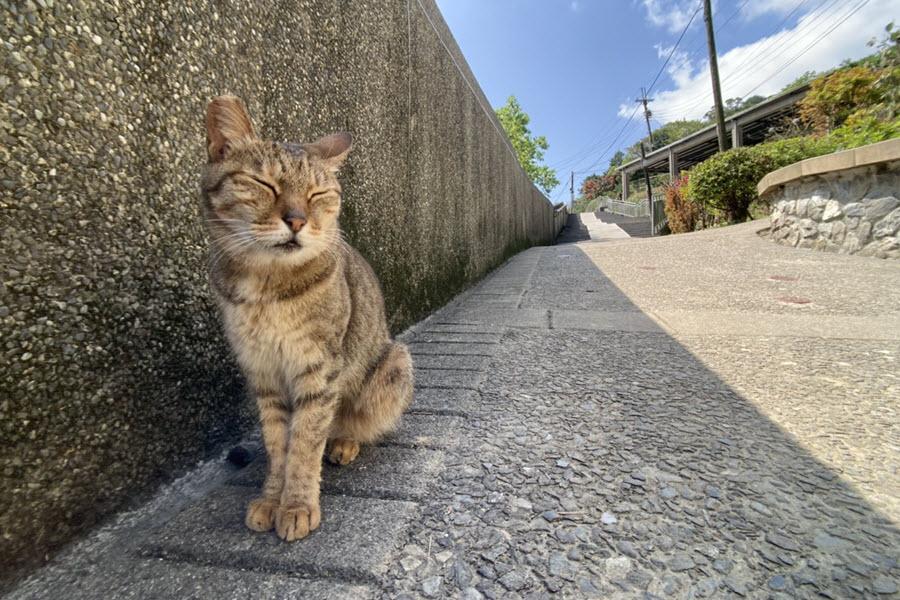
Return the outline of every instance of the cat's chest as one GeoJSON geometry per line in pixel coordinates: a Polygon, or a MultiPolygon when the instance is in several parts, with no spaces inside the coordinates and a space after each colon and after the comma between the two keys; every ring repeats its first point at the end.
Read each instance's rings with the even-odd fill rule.
{"type": "Polygon", "coordinates": [[[255,370],[282,370],[286,367],[304,363],[309,356],[316,353],[317,337],[315,324],[305,320],[294,311],[277,307],[239,306],[229,311],[225,319],[232,345],[241,362],[255,370]]]}

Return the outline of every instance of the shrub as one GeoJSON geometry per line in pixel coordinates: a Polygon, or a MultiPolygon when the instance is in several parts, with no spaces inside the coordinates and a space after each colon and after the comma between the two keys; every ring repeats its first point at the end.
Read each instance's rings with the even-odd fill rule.
{"type": "Polygon", "coordinates": [[[817,132],[823,134],[841,125],[848,117],[859,109],[873,107],[883,101],[883,93],[876,84],[882,76],[881,70],[865,65],[859,65],[832,72],[813,81],[809,91],[798,107],[801,120],[811,127],[817,132]]]}
{"type": "Polygon", "coordinates": [[[805,159],[830,153],[835,151],[837,147],[836,143],[827,136],[803,136],[769,142],[753,147],[754,151],[759,153],[770,161],[770,168],[774,170],[805,159]]]}
{"type": "Polygon", "coordinates": [[[842,126],[836,129],[828,136],[828,140],[833,144],[836,150],[843,150],[900,137],[900,117],[889,119],[883,119],[873,110],[861,110],[851,115],[842,126]]]}
{"type": "Polygon", "coordinates": [[[616,189],[616,179],[615,174],[606,174],[604,175],[592,175],[587,177],[584,181],[581,187],[581,193],[584,198],[593,198],[605,194],[614,194],[616,189]]]}
{"type": "Polygon", "coordinates": [[[665,187],[665,200],[664,209],[667,216],[669,229],[673,233],[684,233],[694,231],[698,223],[700,215],[700,208],[695,204],[687,193],[688,183],[688,175],[683,175],[665,187]]]}
{"type": "Polygon", "coordinates": [[[723,220],[730,222],[741,222],[747,219],[751,202],[757,198],[756,185],[763,176],[771,170],[771,159],[757,147],[753,148],[742,147],[730,150],[713,156],[694,167],[690,174],[688,193],[691,199],[716,222],[723,220]]]}

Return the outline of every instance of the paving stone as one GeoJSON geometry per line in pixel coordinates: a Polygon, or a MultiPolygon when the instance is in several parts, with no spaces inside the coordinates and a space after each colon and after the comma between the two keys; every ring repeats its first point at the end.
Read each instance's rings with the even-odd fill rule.
{"type": "Polygon", "coordinates": [[[474,307],[470,308],[459,308],[451,311],[448,316],[454,319],[469,323],[482,323],[494,326],[504,326],[518,328],[534,328],[545,329],[549,327],[548,312],[544,309],[522,308],[516,310],[492,308],[474,307]]]}
{"type": "Polygon", "coordinates": [[[272,573],[334,578],[346,581],[373,582],[386,571],[406,525],[418,512],[416,505],[410,502],[343,496],[323,495],[321,499],[322,521],[320,527],[307,538],[291,543],[282,542],[274,532],[260,533],[249,531],[244,524],[246,503],[256,496],[257,490],[242,486],[226,486],[219,491],[185,510],[158,531],[150,535],[142,546],[145,555],[238,569],[261,570],[272,573]]]}
{"type": "Polygon", "coordinates": [[[413,357],[415,364],[415,358],[420,355],[439,355],[443,356],[466,355],[480,356],[487,357],[492,356],[498,344],[483,342],[449,343],[445,342],[426,342],[414,341],[407,344],[409,350],[413,357]]]}
{"type": "MultiPolygon", "coordinates": [[[[326,462],[323,466],[321,490],[327,494],[345,494],[375,498],[409,500],[423,497],[430,483],[442,468],[443,455],[440,451],[421,448],[413,449],[395,446],[363,446],[357,459],[345,466],[336,466],[326,462]]],[[[260,488],[264,480],[266,469],[265,460],[258,460],[240,472],[230,481],[230,485],[260,488]]]]}
{"type": "Polygon", "coordinates": [[[414,356],[414,365],[417,370],[424,369],[453,369],[475,371],[482,371],[489,365],[490,359],[488,356],[469,355],[452,355],[448,356],[442,355],[420,354],[414,356]]]}
{"type": "Polygon", "coordinates": [[[476,391],[470,389],[456,388],[451,389],[445,388],[420,388],[415,390],[413,403],[408,412],[432,412],[464,416],[472,410],[480,401],[480,394],[476,391]]]}
{"type": "Polygon", "coordinates": [[[402,416],[399,428],[380,441],[378,445],[395,445],[420,448],[445,449],[454,445],[458,440],[463,418],[456,416],[413,413],[408,413],[402,416]]]}
{"type": "Polygon", "coordinates": [[[484,378],[486,374],[481,371],[462,370],[452,369],[417,369],[415,371],[415,387],[420,388],[434,387],[443,388],[457,388],[477,390],[480,383],[484,378]]]}
{"type": "Polygon", "coordinates": [[[39,585],[27,586],[8,596],[9,600],[35,600],[49,598],[140,600],[170,600],[174,599],[219,600],[243,598],[257,600],[281,600],[310,598],[339,600],[351,598],[363,600],[376,597],[375,588],[364,585],[343,583],[329,580],[299,578],[290,573],[274,574],[246,570],[196,565],[159,559],[131,559],[126,562],[105,565],[87,572],[77,571],[39,585]]]}
{"type": "Polygon", "coordinates": [[[473,343],[486,344],[497,344],[502,337],[502,333],[484,332],[421,332],[415,337],[414,342],[442,343],[455,344],[469,344],[473,343]]]}
{"type": "Polygon", "coordinates": [[[428,320],[416,334],[441,333],[486,333],[501,334],[505,331],[503,327],[493,327],[482,324],[476,324],[438,320],[428,320]]]}

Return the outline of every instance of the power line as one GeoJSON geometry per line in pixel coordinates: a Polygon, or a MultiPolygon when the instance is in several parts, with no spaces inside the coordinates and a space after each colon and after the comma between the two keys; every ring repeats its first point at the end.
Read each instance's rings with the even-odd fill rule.
{"type": "Polygon", "coordinates": [[[855,14],[865,6],[871,0],[863,0],[852,9],[852,10],[805,48],[801,52],[785,63],[780,66],[777,70],[768,77],[764,79],[756,86],[743,96],[744,99],[755,91],[770,79],[783,71],[797,60],[813,47],[820,42],[832,32],[845,23],[855,14]]]}
{"type": "MultiPolygon", "coordinates": [[[[677,40],[670,50],[666,59],[658,71],[645,92],[642,89],[642,101],[648,121],[648,130],[649,128],[649,110],[647,107],[647,96],[656,84],[669,63],[678,47],[684,38],[692,23],[702,6],[702,0],[701,0],[685,26],[677,40]]],[[[592,170],[597,166],[608,153],[614,144],[617,142],[633,119],[637,111],[637,106],[619,133],[607,147],[595,162],[586,170],[578,171],[579,174],[592,170]]],[[[652,130],[650,133],[652,140],[652,130]]]]}
{"type": "MultiPolygon", "coordinates": [[[[808,0],[801,0],[773,30],[764,44],[754,52],[749,55],[736,65],[730,67],[729,72],[723,79],[723,83],[733,79],[738,74],[742,72],[743,68],[753,62],[758,62],[765,56],[784,45],[783,40],[779,38],[777,33],[788,21],[808,0]]],[[[702,92],[669,107],[670,111],[686,112],[708,102],[708,92],[702,92]]],[[[805,36],[807,32],[825,13],[826,9],[820,10],[825,4],[829,4],[828,8],[839,0],[823,0],[808,14],[814,16],[802,24],[796,35],[805,36]]]]}
{"type": "Polygon", "coordinates": [[[586,173],[596,168],[612,148],[622,136],[627,128],[632,122],[640,106],[635,106],[635,108],[622,128],[619,133],[600,155],[594,163],[587,169],[578,172],[578,174],[586,173]]]}
{"type": "Polygon", "coordinates": [[[650,93],[673,56],[675,52],[691,25],[694,19],[702,6],[702,2],[700,2],[686,25],[678,39],[671,49],[665,61],[657,73],[650,85],[649,85],[646,94],[650,93]]]}

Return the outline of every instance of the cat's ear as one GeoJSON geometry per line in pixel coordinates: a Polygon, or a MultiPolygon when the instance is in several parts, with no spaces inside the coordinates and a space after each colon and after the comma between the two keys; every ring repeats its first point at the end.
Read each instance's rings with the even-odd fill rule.
{"type": "Polygon", "coordinates": [[[335,172],[340,168],[350,151],[352,144],[352,136],[348,133],[342,132],[325,136],[310,144],[306,144],[305,148],[307,152],[321,160],[329,171],[335,172]]]}
{"type": "Polygon", "coordinates": [[[235,96],[226,95],[213,98],[208,107],[206,117],[207,144],[209,159],[214,162],[222,159],[235,142],[242,139],[255,139],[255,135],[249,115],[242,100],[235,96]]]}

